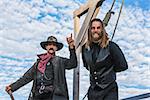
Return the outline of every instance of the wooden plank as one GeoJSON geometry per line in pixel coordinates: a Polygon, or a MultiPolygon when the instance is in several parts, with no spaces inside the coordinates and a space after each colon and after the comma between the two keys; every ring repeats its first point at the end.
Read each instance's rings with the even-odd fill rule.
{"type": "Polygon", "coordinates": [[[73,100],[79,100],[79,96],[80,84],[80,80],[79,82],[80,78],[80,56],[81,52],[80,54],[81,50],[81,47],[79,47],[76,51],[77,56],[78,64],[77,68],[74,69],[73,76],[73,100]]]}
{"type": "Polygon", "coordinates": [[[85,35],[86,31],[88,28],[90,22],[93,16],[96,9],[97,2],[93,2],[93,6],[89,8],[89,10],[85,19],[81,28],[77,37],[76,36],[76,40],[79,40],[75,42],[75,45],[77,49],[81,43],[82,40],[84,35],[85,35]]]}
{"type": "MultiPolygon", "coordinates": [[[[76,51],[77,56],[78,64],[77,68],[74,69],[73,76],[73,100],[78,100],[79,98],[79,86],[80,82],[79,84],[80,75],[79,71],[80,67],[79,64],[80,66],[80,50],[79,47],[76,51]]],[[[77,34],[78,35],[80,27],[80,21],[79,17],[76,16],[74,19],[74,37],[76,38],[77,34]]],[[[74,40],[77,41],[76,39],[74,40]]]]}
{"type": "MultiPolygon", "coordinates": [[[[80,18],[76,16],[74,19],[74,32],[75,36],[74,34],[75,38],[77,38],[75,37],[79,34],[80,26],[80,18]]],[[[75,39],[75,41],[76,41],[76,40],[75,39]]]]}
{"type": "MultiPolygon", "coordinates": [[[[86,42],[88,38],[88,31],[89,25],[88,28],[86,30],[85,34],[82,39],[81,42],[80,46],[83,46],[86,42]]],[[[95,11],[93,16],[92,19],[95,18],[97,17],[95,16],[97,16],[100,9],[100,7],[95,9],[97,10],[95,11]]]]}
{"type": "Polygon", "coordinates": [[[89,0],[87,4],[86,5],[81,7],[77,10],[74,13],[74,30],[75,42],[76,52],[77,56],[78,64],[77,68],[74,69],[73,84],[73,100],[79,100],[79,86],[80,86],[79,84],[80,80],[79,82],[80,76],[80,61],[81,47],[80,43],[84,43],[87,38],[88,32],[89,24],[91,20],[91,18],[96,17],[99,11],[99,8],[98,7],[106,0],[89,0]],[[80,16],[81,16],[86,13],[87,12],[88,12],[86,17],[80,30],[79,31],[80,25],[79,26],[80,21],[80,16]]]}
{"type": "MultiPolygon", "coordinates": [[[[88,0],[87,4],[86,4],[82,6],[79,6],[81,7],[73,12],[73,17],[79,16],[79,17],[88,12],[88,9],[93,6],[93,2],[96,2],[98,5],[98,2],[103,2],[105,0],[88,0]]],[[[99,4],[99,6],[100,6],[100,5],[99,4]]],[[[98,7],[98,6],[97,5],[97,7],[98,7]]]]}
{"type": "Polygon", "coordinates": [[[79,17],[86,13],[87,13],[87,12],[89,8],[87,3],[86,5],[80,6],[80,8],[79,9],[74,11],[73,13],[73,17],[79,16],[79,17]]]}
{"type": "Polygon", "coordinates": [[[94,17],[95,19],[98,14],[100,10],[100,7],[96,8],[96,9],[92,18],[93,19],[94,17]]]}

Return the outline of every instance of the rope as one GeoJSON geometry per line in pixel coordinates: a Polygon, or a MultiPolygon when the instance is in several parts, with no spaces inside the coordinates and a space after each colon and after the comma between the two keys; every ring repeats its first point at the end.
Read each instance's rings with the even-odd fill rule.
{"type": "Polygon", "coordinates": [[[122,2],[121,6],[117,20],[114,31],[112,35],[111,42],[113,38],[115,34],[115,33],[119,20],[122,10],[124,2],[124,0],[122,0],[122,2]]]}
{"type": "Polygon", "coordinates": [[[88,93],[88,91],[83,98],[82,100],[84,100],[86,97],[88,93]]]}
{"type": "Polygon", "coordinates": [[[114,13],[112,10],[113,7],[116,1],[117,0],[113,0],[113,2],[110,9],[109,10],[105,16],[103,20],[104,26],[106,27],[107,26],[109,21],[111,17],[111,14],[115,14],[114,13]]]}
{"type": "Polygon", "coordinates": [[[115,0],[114,0],[110,9],[111,11],[113,7],[115,2],[117,1],[115,0]]]}

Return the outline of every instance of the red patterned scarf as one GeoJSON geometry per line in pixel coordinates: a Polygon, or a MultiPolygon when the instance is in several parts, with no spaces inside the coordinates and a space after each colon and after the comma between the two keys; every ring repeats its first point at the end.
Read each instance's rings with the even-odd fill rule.
{"type": "Polygon", "coordinates": [[[38,66],[38,70],[42,73],[44,73],[46,68],[46,65],[48,62],[53,56],[53,55],[48,53],[44,53],[44,54],[37,55],[40,59],[38,66]]]}

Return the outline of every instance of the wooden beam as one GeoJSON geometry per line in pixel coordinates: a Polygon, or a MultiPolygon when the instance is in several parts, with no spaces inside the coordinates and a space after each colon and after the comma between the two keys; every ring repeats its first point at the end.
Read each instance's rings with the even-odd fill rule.
{"type": "MultiPolygon", "coordinates": [[[[75,38],[77,38],[75,37],[79,34],[80,26],[80,18],[76,16],[74,19],[74,30],[75,38]]],[[[75,40],[75,41],[76,41],[77,40],[75,40]]]]}
{"type": "Polygon", "coordinates": [[[93,2],[93,7],[90,7],[86,17],[81,28],[77,37],[76,36],[76,40],[79,40],[75,42],[75,45],[77,49],[81,43],[82,40],[84,35],[85,34],[87,29],[88,29],[89,24],[93,16],[96,9],[97,2],[93,2]]]}
{"type": "Polygon", "coordinates": [[[74,11],[73,13],[73,17],[79,16],[79,17],[86,13],[87,13],[87,12],[89,8],[87,3],[86,5],[80,6],[80,8],[79,9],[74,11]]]}
{"type": "Polygon", "coordinates": [[[77,57],[78,63],[78,67],[74,69],[73,84],[73,100],[79,100],[79,84],[80,80],[79,82],[80,76],[80,58],[81,50],[82,46],[86,40],[88,36],[88,32],[89,24],[91,20],[91,19],[96,17],[98,13],[100,8],[98,7],[102,5],[103,1],[106,1],[104,0],[88,0],[88,3],[86,5],[82,6],[78,9],[74,11],[74,28],[75,44],[77,57]],[[82,26],[80,30],[80,24],[79,26],[80,20],[80,15],[81,17],[84,13],[85,14],[86,12],[87,14],[84,21],[82,26]]]}
{"type": "Polygon", "coordinates": [[[96,9],[92,18],[93,19],[94,17],[95,19],[98,14],[100,10],[100,7],[96,8],[96,9]]]}
{"type": "Polygon", "coordinates": [[[73,12],[73,17],[78,16],[79,17],[88,12],[89,8],[93,6],[93,2],[97,3],[98,5],[95,7],[99,8],[97,7],[101,6],[101,2],[106,1],[104,0],[88,0],[87,4],[86,4],[82,6],[79,6],[81,7],[73,12]]]}
{"type": "MultiPolygon", "coordinates": [[[[83,46],[86,42],[88,38],[88,31],[89,25],[88,28],[87,28],[83,37],[80,45],[83,46]]],[[[97,16],[100,9],[100,7],[95,9],[97,10],[95,11],[93,16],[92,19],[96,17],[97,16]]]]}
{"type": "MultiPolygon", "coordinates": [[[[77,68],[74,69],[73,76],[73,100],[78,100],[79,98],[79,86],[80,82],[79,84],[80,75],[79,71],[80,65],[79,67],[80,63],[80,49],[79,47],[76,51],[77,56],[78,64],[77,68]]],[[[77,38],[75,37],[79,35],[78,34],[80,29],[80,21],[79,17],[76,16],[74,19],[74,38],[77,38]]],[[[75,43],[77,40],[75,39],[75,43]]]]}

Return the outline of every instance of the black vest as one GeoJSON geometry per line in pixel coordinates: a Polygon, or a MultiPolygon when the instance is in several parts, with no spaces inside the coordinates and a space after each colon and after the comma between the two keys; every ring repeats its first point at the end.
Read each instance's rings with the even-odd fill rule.
{"type": "Polygon", "coordinates": [[[94,47],[84,48],[83,46],[82,50],[83,49],[82,51],[85,61],[84,63],[86,63],[88,68],[90,72],[90,83],[94,88],[95,86],[96,85],[102,88],[105,88],[110,84],[116,80],[116,74],[114,70],[113,69],[113,62],[112,64],[109,48],[109,46],[105,48],[100,48],[100,47],[99,45],[100,50],[99,51],[97,50],[93,50],[97,48],[92,48],[94,47]],[[97,52],[98,52],[96,56],[97,56],[96,60],[94,62],[92,58],[93,58],[92,55],[93,51],[94,53],[97,52]]]}
{"type": "Polygon", "coordinates": [[[46,66],[46,68],[44,74],[43,74],[37,70],[37,76],[36,77],[37,81],[36,85],[39,86],[40,86],[42,82],[45,86],[52,85],[53,85],[54,77],[54,75],[53,64],[49,61],[46,66]]]}

